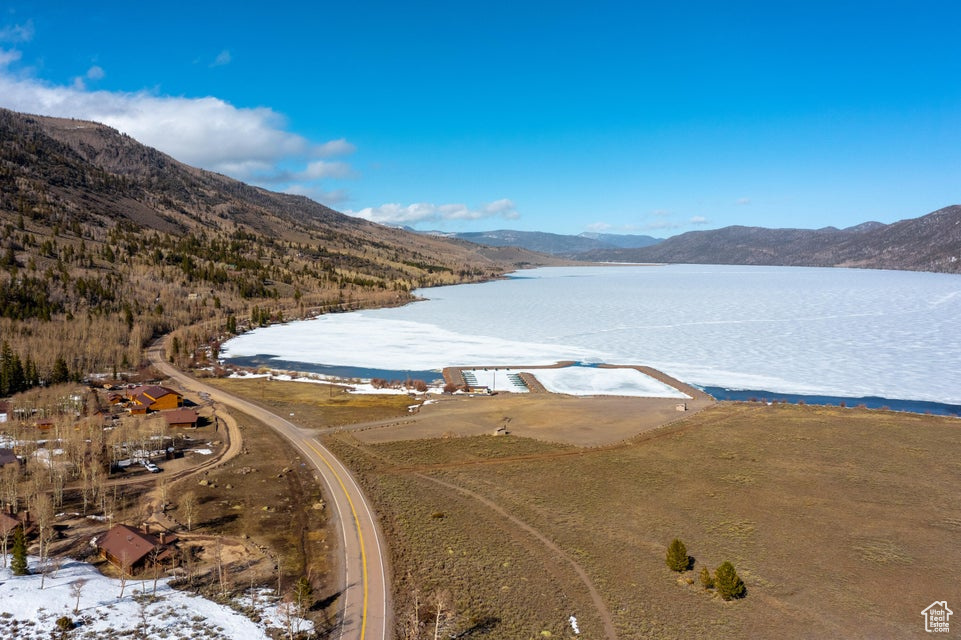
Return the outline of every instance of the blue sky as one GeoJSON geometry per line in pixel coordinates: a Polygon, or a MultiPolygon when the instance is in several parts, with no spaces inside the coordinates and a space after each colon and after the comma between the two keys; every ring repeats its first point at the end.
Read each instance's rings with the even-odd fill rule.
{"type": "Polygon", "coordinates": [[[961,58],[957,46],[961,7],[958,2],[537,2],[252,2],[78,3],[11,0],[0,9],[0,106],[28,112],[93,119],[109,124],[184,161],[276,190],[303,193],[337,209],[384,223],[453,231],[507,228],[573,233],[595,230],[660,236],[735,224],[811,228],[913,218],[961,200],[961,58]]]}

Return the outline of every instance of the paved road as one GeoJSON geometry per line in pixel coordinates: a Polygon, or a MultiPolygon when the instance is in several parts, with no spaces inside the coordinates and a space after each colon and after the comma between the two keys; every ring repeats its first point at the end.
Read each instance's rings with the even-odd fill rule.
{"type": "Polygon", "coordinates": [[[261,407],[226,392],[207,385],[183,373],[164,360],[161,342],[148,348],[148,356],[156,368],[188,389],[208,393],[213,400],[243,412],[268,425],[290,441],[321,474],[341,528],[344,559],[339,583],[342,600],[340,638],[344,640],[387,640],[394,635],[390,632],[389,595],[387,588],[386,550],[372,511],[361,489],[344,465],[309,433],[283,418],[261,407]]]}

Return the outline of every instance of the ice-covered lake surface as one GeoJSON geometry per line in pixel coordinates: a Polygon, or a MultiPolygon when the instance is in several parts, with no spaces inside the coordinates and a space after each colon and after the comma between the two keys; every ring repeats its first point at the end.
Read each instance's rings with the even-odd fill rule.
{"type": "Polygon", "coordinates": [[[251,331],[224,344],[223,358],[269,354],[284,361],[394,370],[438,370],[446,366],[527,366],[551,364],[560,360],[652,366],[682,381],[705,387],[855,398],[869,396],[961,405],[961,275],[910,272],[820,268],[675,265],[548,268],[517,272],[507,280],[421,290],[416,293],[429,300],[404,307],[339,314],[251,331]]]}

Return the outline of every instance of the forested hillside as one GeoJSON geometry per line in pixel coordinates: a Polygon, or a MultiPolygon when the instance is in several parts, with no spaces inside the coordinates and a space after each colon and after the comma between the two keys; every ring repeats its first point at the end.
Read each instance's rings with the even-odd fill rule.
{"type": "Polygon", "coordinates": [[[29,363],[38,381],[50,381],[65,368],[70,378],[135,366],[147,341],[157,334],[207,321],[203,329],[181,332],[178,357],[187,358],[219,328],[236,330],[246,323],[265,324],[287,315],[407,302],[412,288],[485,279],[521,265],[540,262],[545,257],[520,250],[483,248],[460,240],[424,236],[346,216],[301,196],[274,193],[183,164],[108,127],[90,122],[30,116],[0,109],[0,327],[6,362],[29,363]]]}

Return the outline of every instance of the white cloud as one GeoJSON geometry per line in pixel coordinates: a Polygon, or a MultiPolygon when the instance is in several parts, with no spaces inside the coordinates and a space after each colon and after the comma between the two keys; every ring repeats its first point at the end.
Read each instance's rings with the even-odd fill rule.
{"type": "Polygon", "coordinates": [[[329,141],[317,146],[315,150],[315,155],[319,157],[339,156],[352,154],[356,150],[355,146],[341,137],[340,139],[329,141]]]}
{"type": "Polygon", "coordinates": [[[95,65],[68,85],[57,85],[13,72],[8,67],[20,59],[20,52],[0,50],[0,106],[26,113],[93,120],[115,128],[188,164],[223,173],[240,180],[265,182],[288,191],[333,193],[325,191],[315,182],[352,176],[352,171],[347,163],[310,161],[312,158],[336,156],[354,152],[354,145],[343,139],[317,143],[287,130],[285,117],[267,107],[241,108],[215,97],[192,98],[160,95],[148,91],[126,92],[94,91],[87,89],[86,81],[104,78],[104,69],[95,65]]]}
{"type": "Polygon", "coordinates": [[[223,66],[228,64],[233,60],[229,51],[225,49],[220,52],[209,66],[214,67],[223,66]]]}
{"type": "Polygon", "coordinates": [[[298,179],[305,180],[313,180],[325,178],[346,178],[352,176],[353,172],[349,164],[342,162],[313,161],[308,164],[305,170],[297,174],[298,179]]]}
{"type": "Polygon", "coordinates": [[[35,34],[35,30],[32,20],[28,20],[25,24],[19,25],[13,25],[0,28],[0,41],[9,42],[28,42],[32,40],[35,34]]]}
{"type": "Polygon", "coordinates": [[[694,216],[689,219],[689,224],[694,225],[705,225],[709,223],[709,221],[706,217],[702,216],[694,216]]]}
{"type": "Polygon", "coordinates": [[[740,197],[742,198],[738,198],[735,202],[736,205],[747,205],[751,203],[751,199],[747,197],[740,197]]]}
{"type": "Polygon", "coordinates": [[[16,50],[6,50],[0,49],[0,68],[6,67],[11,64],[21,59],[21,53],[16,50]]]}
{"type": "Polygon", "coordinates": [[[508,199],[501,199],[472,209],[463,204],[448,204],[416,203],[404,206],[393,202],[376,207],[369,207],[356,211],[346,211],[348,214],[382,224],[413,224],[430,221],[475,220],[496,217],[507,219],[516,219],[520,217],[513,202],[508,199]]]}
{"type": "Polygon", "coordinates": [[[500,199],[482,206],[480,210],[484,215],[481,217],[493,217],[498,216],[510,220],[516,219],[520,217],[513,202],[509,199],[500,199]]]}
{"type": "Polygon", "coordinates": [[[99,80],[105,77],[105,71],[100,67],[96,65],[90,67],[83,77],[78,76],[74,78],[71,87],[75,90],[80,91],[84,91],[87,89],[86,80],[99,80]]]}

